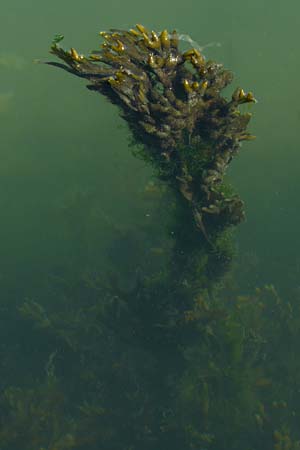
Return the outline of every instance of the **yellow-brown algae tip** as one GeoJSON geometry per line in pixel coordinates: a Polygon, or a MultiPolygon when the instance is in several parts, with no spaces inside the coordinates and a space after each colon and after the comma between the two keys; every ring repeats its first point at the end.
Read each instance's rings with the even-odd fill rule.
{"type": "Polygon", "coordinates": [[[109,84],[113,87],[118,87],[121,83],[121,81],[112,77],[109,77],[111,78],[107,78],[109,79],[107,80],[109,84]]]}
{"type": "Polygon", "coordinates": [[[252,92],[250,92],[246,94],[242,88],[237,88],[232,95],[232,100],[239,103],[248,103],[252,102],[255,103],[256,101],[256,100],[252,92]]]}
{"type": "Polygon", "coordinates": [[[71,48],[70,51],[71,56],[74,60],[79,61],[82,59],[82,56],[80,57],[77,51],[73,48],[71,48]]]}
{"type": "Polygon", "coordinates": [[[246,96],[246,100],[249,102],[253,102],[256,103],[257,101],[254,96],[252,92],[248,92],[246,96]]]}
{"type": "Polygon", "coordinates": [[[153,41],[158,42],[159,40],[159,38],[155,31],[152,30],[151,32],[151,36],[153,41]]]}
{"type": "Polygon", "coordinates": [[[165,62],[164,58],[163,58],[159,56],[155,56],[152,54],[151,53],[148,57],[147,62],[151,68],[156,69],[160,68],[164,66],[165,62]]]}
{"type": "Polygon", "coordinates": [[[154,68],[156,67],[154,55],[152,54],[153,53],[149,54],[147,62],[148,63],[150,67],[154,68]]]}
{"type": "Polygon", "coordinates": [[[202,93],[203,95],[206,90],[208,86],[208,81],[206,80],[202,82],[200,88],[201,95],[202,93]]]}
{"type": "Polygon", "coordinates": [[[147,34],[143,33],[143,35],[144,41],[147,46],[152,49],[156,49],[160,47],[160,41],[158,40],[159,41],[150,40],[147,34]]]}
{"type": "Polygon", "coordinates": [[[149,35],[149,30],[148,30],[141,24],[136,24],[136,28],[143,34],[149,35]]]}
{"type": "Polygon", "coordinates": [[[141,34],[136,30],[135,29],[131,29],[130,28],[129,33],[137,37],[140,37],[141,34]]]}
{"type": "Polygon", "coordinates": [[[233,101],[237,101],[240,100],[240,99],[244,92],[243,89],[239,88],[236,88],[232,95],[232,99],[233,101]]]}
{"type": "Polygon", "coordinates": [[[203,55],[199,54],[199,56],[197,55],[192,55],[190,58],[190,59],[192,63],[195,67],[202,67],[205,63],[205,57],[204,59],[203,55]]]}
{"type": "Polygon", "coordinates": [[[186,59],[191,58],[189,57],[195,56],[199,58],[201,57],[201,55],[199,51],[197,49],[193,48],[191,49],[190,49],[183,53],[183,57],[186,59]]]}
{"type": "Polygon", "coordinates": [[[239,140],[248,140],[246,141],[255,140],[256,138],[256,136],[255,135],[245,134],[243,136],[242,134],[239,138],[239,140]]]}
{"type": "Polygon", "coordinates": [[[101,57],[98,55],[90,54],[89,57],[91,60],[96,61],[101,61],[101,57]]]}
{"type": "Polygon", "coordinates": [[[160,35],[160,40],[163,47],[163,48],[168,49],[170,48],[170,41],[168,32],[166,29],[162,31],[160,35]]]}
{"type": "Polygon", "coordinates": [[[183,80],[183,85],[186,92],[188,93],[192,93],[193,91],[193,90],[188,80],[186,79],[183,80]]]}
{"type": "Polygon", "coordinates": [[[243,89],[241,88],[239,91],[238,96],[238,100],[244,100],[246,96],[246,95],[243,89]]]}
{"type": "Polygon", "coordinates": [[[125,51],[125,47],[123,43],[119,40],[117,40],[117,45],[113,45],[111,46],[112,50],[116,51],[118,53],[124,52],[125,51]]]}

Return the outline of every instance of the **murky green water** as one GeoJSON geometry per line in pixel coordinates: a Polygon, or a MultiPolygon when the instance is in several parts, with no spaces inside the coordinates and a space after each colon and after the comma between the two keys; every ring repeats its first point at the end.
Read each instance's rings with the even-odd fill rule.
{"type": "MultiPolygon", "coordinates": [[[[273,284],[283,300],[296,302],[300,292],[300,242],[298,234],[300,226],[299,141],[300,110],[299,101],[299,5],[295,0],[288,2],[254,0],[250,2],[212,0],[205,2],[180,1],[169,2],[151,1],[78,2],[2,0],[1,8],[0,47],[0,178],[1,182],[0,197],[1,216],[0,229],[0,294],[5,320],[1,350],[10,352],[7,364],[2,366],[5,380],[1,389],[7,388],[10,371],[20,371],[21,364],[11,364],[13,350],[20,359],[19,338],[23,341],[26,331],[19,331],[14,307],[29,299],[36,301],[53,297],[55,290],[50,280],[65,276],[66,270],[73,280],[82,269],[95,273],[115,270],[124,271],[125,286],[132,286],[131,274],[142,269],[136,261],[145,261],[151,252],[149,267],[165,264],[160,251],[160,240],[150,236],[146,252],[141,243],[147,234],[145,222],[155,211],[153,200],[148,198],[145,188],[151,179],[151,169],[132,155],[128,147],[129,133],[116,108],[99,95],[85,90],[84,81],[36,61],[46,61],[53,58],[48,52],[53,36],[59,32],[65,35],[64,47],[73,46],[84,53],[99,45],[98,31],[113,28],[129,29],[138,22],[157,30],[174,28],[189,35],[202,46],[214,42],[203,52],[206,56],[222,63],[235,74],[233,87],[241,86],[247,91],[252,90],[259,102],[248,110],[254,113],[250,128],[257,139],[243,145],[239,155],[230,167],[229,178],[245,202],[247,219],[236,231],[237,254],[235,273],[235,292],[251,294],[258,285],[273,284]],[[122,230],[133,231],[130,240],[123,238],[122,230]],[[137,241],[135,231],[140,223],[140,229],[137,241]],[[117,235],[119,240],[110,243],[117,235]]],[[[47,365],[43,351],[37,350],[35,364],[47,365]]],[[[49,368],[58,350],[50,345],[46,354],[50,357],[49,368]]],[[[163,219],[154,232],[163,237],[165,227],[163,219]]],[[[25,379],[31,368],[21,359],[25,379]]],[[[49,444],[49,448],[76,448],[69,446],[49,444]]],[[[29,347],[34,345],[34,337],[30,337],[29,347]]],[[[36,450],[44,448],[37,444],[36,450]]]]}
{"type": "Polygon", "coordinates": [[[49,44],[55,33],[64,33],[67,46],[72,45],[85,52],[98,44],[97,32],[112,27],[129,28],[139,21],[159,31],[162,27],[174,28],[188,34],[202,45],[216,41],[220,45],[207,48],[206,55],[223,63],[236,74],[235,84],[254,91],[259,103],[252,108],[254,113],[251,129],[257,136],[257,141],[244,145],[239,157],[232,165],[230,175],[246,203],[247,221],[238,231],[238,244],[241,253],[255,255],[255,264],[248,283],[274,282],[284,291],[298,284],[299,266],[299,252],[297,199],[299,194],[298,171],[298,126],[299,122],[298,87],[298,33],[297,29],[298,7],[295,1],[286,5],[281,2],[230,2],[212,1],[197,5],[192,2],[176,2],[171,6],[157,2],[127,2],[125,7],[119,1],[103,5],[98,2],[88,2],[85,6],[78,2],[67,3],[54,1],[48,4],[33,1],[24,3],[3,1],[2,9],[0,65],[1,87],[1,157],[2,252],[1,271],[3,280],[18,278],[23,290],[34,285],[33,273],[67,258],[64,240],[58,238],[60,224],[54,211],[72,189],[96,189],[104,211],[115,204],[114,213],[118,216],[122,205],[130,200],[147,173],[143,164],[136,161],[127,149],[127,131],[115,109],[103,99],[86,91],[83,82],[46,66],[32,63],[35,59],[47,60],[49,44]],[[127,177],[133,170],[136,177],[127,177]]]}

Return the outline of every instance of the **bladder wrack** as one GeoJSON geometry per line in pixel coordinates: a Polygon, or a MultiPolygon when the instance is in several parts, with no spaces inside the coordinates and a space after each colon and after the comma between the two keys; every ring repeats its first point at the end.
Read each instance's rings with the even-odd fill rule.
{"type": "Polygon", "coordinates": [[[138,23],[135,28],[128,31],[116,29],[99,33],[104,40],[99,50],[95,50],[86,56],[80,54],[72,47],[69,52],[60,47],[61,35],[53,41],[51,52],[63,60],[65,64],[50,62],[49,64],[60,67],[76,75],[89,80],[88,88],[104,95],[121,108],[123,117],[127,120],[136,141],[143,144],[142,156],[152,163],[158,169],[160,177],[169,183],[189,205],[197,228],[201,230],[206,238],[224,227],[239,223],[244,217],[243,203],[237,195],[229,194],[223,183],[223,178],[228,165],[240,147],[240,141],[254,139],[246,130],[251,114],[239,112],[239,105],[256,102],[252,92],[245,93],[243,89],[237,87],[229,101],[221,95],[222,90],[232,81],[232,74],[220,64],[206,60],[199,46],[182,52],[179,48],[179,41],[183,39],[192,42],[190,38],[173,31],[164,30],[159,33],[150,30],[138,23]]]}

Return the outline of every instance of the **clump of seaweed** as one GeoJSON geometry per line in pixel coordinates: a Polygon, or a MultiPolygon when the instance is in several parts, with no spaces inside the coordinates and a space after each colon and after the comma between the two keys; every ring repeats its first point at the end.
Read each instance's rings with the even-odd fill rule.
{"type": "MultiPolygon", "coordinates": [[[[19,310],[26,326],[26,337],[31,341],[38,336],[42,351],[39,365],[45,366],[41,372],[35,363],[28,372],[20,365],[20,387],[6,387],[0,394],[0,447],[4,450],[19,448],[26,450],[109,449],[188,449],[211,450],[215,449],[299,450],[299,371],[298,344],[300,336],[299,315],[299,301],[294,306],[281,300],[273,286],[256,289],[253,295],[229,299],[211,299],[207,292],[196,297],[192,305],[183,309],[180,317],[167,311],[165,305],[168,292],[162,279],[161,292],[153,280],[139,284],[130,292],[120,291],[114,282],[105,287],[100,279],[81,279],[81,292],[77,287],[61,293],[59,298],[60,308],[40,304],[38,309],[46,314],[50,325],[46,328],[37,311],[37,304],[29,302],[19,310]]],[[[169,293],[171,303],[175,293],[169,293]]]]}
{"type": "MultiPolygon", "coordinates": [[[[272,285],[256,290],[252,295],[232,297],[232,292],[221,292],[217,280],[224,273],[232,252],[231,229],[244,218],[243,202],[224,181],[225,172],[242,141],[254,138],[246,130],[251,115],[239,112],[240,104],[255,102],[254,95],[237,88],[229,101],[220,94],[232,79],[232,75],[219,64],[206,60],[198,47],[182,52],[179,47],[180,36],[174,31],[151,32],[141,25],[132,30],[111,30],[100,34],[105,39],[99,50],[83,57],[73,48],[67,52],[59,44],[64,36],[56,36],[50,50],[64,62],[48,62],[89,81],[88,88],[102,94],[119,107],[132,132],[138,155],[151,163],[159,177],[171,188],[161,193],[163,205],[169,201],[169,190],[174,192],[166,210],[171,214],[169,240],[163,248],[172,247],[166,266],[156,271],[141,268],[132,282],[123,286],[118,279],[121,266],[115,265],[111,274],[87,270],[79,257],[75,279],[66,269],[54,283],[50,304],[43,300],[27,300],[18,310],[29,343],[37,343],[40,360],[28,355],[30,371],[19,370],[19,386],[10,386],[10,380],[5,380],[0,397],[0,447],[9,450],[23,446],[24,450],[111,449],[137,450],[141,449],[228,449],[299,450],[299,390],[300,392],[298,347],[299,337],[299,301],[292,304],[282,301],[272,285]]],[[[92,214],[84,214],[84,222],[77,223],[81,213],[71,202],[64,210],[71,236],[80,250],[86,241],[86,230],[92,214]]],[[[116,230],[129,241],[137,239],[136,228],[125,231],[123,223],[116,230]]],[[[147,233],[154,235],[158,232],[148,224],[147,233]]],[[[120,253],[120,238],[114,243],[120,253]]],[[[152,221],[162,220],[159,212],[152,221]]],[[[153,247],[155,252],[161,253],[162,247],[153,247]]],[[[155,191],[155,186],[149,185],[147,191],[155,191]]],[[[23,342],[16,348],[22,353],[23,342]]],[[[127,262],[134,258],[131,250],[127,262]]],[[[88,208],[93,210],[93,200],[88,208]]]]}
{"type": "Polygon", "coordinates": [[[240,87],[234,91],[230,100],[225,99],[220,93],[232,80],[232,74],[220,64],[206,60],[202,53],[195,47],[183,52],[179,49],[179,36],[177,32],[164,30],[158,34],[137,23],[136,28],[128,31],[116,29],[100,33],[104,41],[99,50],[94,50],[87,56],[81,55],[73,47],[68,52],[59,45],[64,36],[56,36],[50,51],[66,63],[50,62],[48,64],[62,68],[73,74],[88,80],[88,88],[104,95],[113,103],[118,105],[133,134],[135,142],[142,144],[141,156],[152,163],[161,178],[167,182],[180,196],[187,203],[196,228],[200,230],[211,245],[218,231],[241,222],[244,217],[243,201],[238,196],[227,189],[223,180],[228,165],[238,151],[241,141],[250,140],[254,137],[245,130],[252,115],[248,113],[243,114],[238,110],[241,104],[256,102],[252,92],[246,93],[240,87]]]}

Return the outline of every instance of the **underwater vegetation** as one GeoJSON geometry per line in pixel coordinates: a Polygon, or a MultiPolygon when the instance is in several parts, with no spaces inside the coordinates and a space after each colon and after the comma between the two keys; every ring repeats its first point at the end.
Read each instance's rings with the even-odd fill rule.
{"type": "Polygon", "coordinates": [[[107,271],[88,267],[80,259],[86,245],[93,245],[87,231],[97,206],[97,196],[77,195],[64,205],[63,212],[68,232],[76,247],[76,272],[61,268],[59,276],[52,280],[52,297],[20,299],[18,310],[9,313],[10,320],[15,320],[21,339],[17,346],[15,336],[1,349],[0,440],[0,450],[167,450],[300,450],[299,422],[300,390],[298,344],[300,337],[300,302],[283,302],[272,285],[257,289],[250,295],[235,295],[230,289],[230,263],[234,254],[232,235],[234,227],[244,219],[243,201],[223,179],[228,165],[239,149],[241,141],[253,138],[246,130],[251,114],[240,112],[239,105],[256,101],[253,95],[237,88],[228,101],[221,92],[232,81],[232,75],[219,64],[205,59],[198,48],[180,52],[178,33],[165,30],[158,34],[138,24],[135,29],[102,32],[102,46],[87,56],[80,55],[74,48],[67,52],[60,46],[63,36],[56,36],[50,51],[64,61],[48,63],[87,80],[89,89],[101,93],[118,106],[131,131],[135,145],[134,154],[151,163],[159,182],[146,185],[145,193],[157,199],[157,213],[152,215],[141,237],[145,248],[149,243],[151,258],[164,255],[163,264],[143,266],[127,285],[120,282],[122,266],[134,267],[140,253],[130,251],[140,235],[137,228],[124,229],[118,224],[116,238],[110,245],[112,267],[107,271]],[[165,243],[155,237],[163,204],[168,215],[165,243]],[[128,255],[117,264],[120,245],[128,255]],[[12,382],[9,374],[12,370],[16,374],[12,382]]]}
{"type": "Polygon", "coordinates": [[[30,347],[38,348],[39,359],[29,351],[26,357],[29,371],[21,367],[18,385],[3,387],[0,402],[0,449],[93,449],[191,449],[251,449],[298,450],[300,445],[299,436],[299,393],[300,389],[298,347],[300,325],[299,302],[294,306],[281,300],[272,285],[257,290],[253,295],[234,298],[213,298],[204,292],[195,297],[192,306],[181,310],[175,307],[177,292],[168,292],[164,278],[140,280],[132,291],[123,291],[117,288],[116,280],[103,280],[102,276],[91,277],[85,273],[74,288],[66,283],[51,305],[28,300],[19,307],[19,327],[26,329],[26,340],[30,347]]]}
{"type": "Polygon", "coordinates": [[[176,31],[170,32],[163,30],[159,35],[139,24],[135,28],[128,31],[114,29],[100,34],[104,40],[100,50],[95,50],[86,56],[80,54],[73,48],[68,52],[59,45],[63,36],[56,37],[50,51],[66,64],[54,62],[49,63],[87,80],[89,89],[100,93],[119,106],[123,117],[127,121],[136,143],[143,144],[139,155],[152,163],[160,177],[182,196],[189,207],[196,226],[204,235],[208,241],[212,240],[214,231],[244,220],[243,202],[222,183],[228,165],[238,150],[242,141],[254,139],[246,129],[252,114],[248,113],[243,114],[238,110],[241,104],[256,102],[252,92],[246,93],[240,88],[235,89],[229,101],[222,97],[222,91],[232,80],[232,74],[220,64],[205,59],[198,49],[193,48],[181,53],[179,46],[179,36],[176,31]]]}

